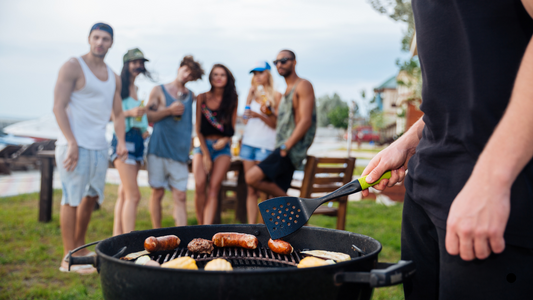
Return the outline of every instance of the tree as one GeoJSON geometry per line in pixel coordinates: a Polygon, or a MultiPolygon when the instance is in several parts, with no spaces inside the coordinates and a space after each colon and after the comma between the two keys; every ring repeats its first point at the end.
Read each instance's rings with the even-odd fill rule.
{"type": "Polygon", "coordinates": [[[317,116],[318,126],[322,127],[326,127],[330,124],[333,124],[329,118],[329,113],[338,107],[342,107],[348,109],[348,106],[346,102],[342,100],[338,94],[334,93],[331,97],[329,95],[325,95],[317,99],[318,104],[317,111],[317,116]]]}
{"type": "Polygon", "coordinates": [[[402,40],[402,50],[409,51],[411,42],[415,31],[415,26],[414,17],[410,0],[368,0],[374,9],[381,13],[389,16],[392,20],[403,22],[407,24],[407,29],[404,33],[404,36],[402,40]]]}
{"type": "Polygon", "coordinates": [[[349,109],[348,105],[344,102],[344,106],[338,106],[331,110],[328,114],[328,118],[330,122],[330,124],[337,128],[345,129],[348,127],[349,109]]]}

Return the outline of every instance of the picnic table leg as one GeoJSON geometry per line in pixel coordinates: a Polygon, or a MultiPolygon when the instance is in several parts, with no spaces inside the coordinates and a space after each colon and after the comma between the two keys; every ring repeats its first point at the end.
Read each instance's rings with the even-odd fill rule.
{"type": "Polygon", "coordinates": [[[53,178],[54,158],[50,157],[41,157],[41,186],[39,208],[39,222],[47,222],[51,221],[52,217],[52,202],[53,182],[53,178]]]}
{"type": "Polygon", "coordinates": [[[236,216],[236,220],[243,224],[247,224],[247,212],[246,208],[247,192],[247,185],[245,181],[245,177],[244,170],[242,163],[238,171],[237,185],[236,198],[237,199],[236,204],[236,210],[235,212],[236,216]]]}

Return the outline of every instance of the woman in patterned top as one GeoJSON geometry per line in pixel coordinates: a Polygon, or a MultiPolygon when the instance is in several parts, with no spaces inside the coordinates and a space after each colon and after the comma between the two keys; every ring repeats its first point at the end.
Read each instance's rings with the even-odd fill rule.
{"type": "Polygon", "coordinates": [[[231,72],[223,65],[215,63],[208,77],[212,88],[208,92],[198,95],[197,99],[196,120],[196,131],[201,147],[196,147],[193,152],[193,171],[195,179],[195,201],[198,224],[213,224],[218,203],[218,194],[223,180],[231,164],[231,153],[230,148],[236,122],[238,98],[235,85],[235,80],[231,72]]]}

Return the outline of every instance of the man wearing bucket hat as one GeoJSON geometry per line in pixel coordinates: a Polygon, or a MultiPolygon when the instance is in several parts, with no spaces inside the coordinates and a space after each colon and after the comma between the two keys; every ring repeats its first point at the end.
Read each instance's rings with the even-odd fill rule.
{"type": "Polygon", "coordinates": [[[151,78],[150,74],[145,68],[144,64],[147,60],[140,49],[136,48],[127,51],[123,58],[124,64],[121,73],[121,79],[122,87],[121,91],[122,105],[125,117],[126,133],[125,139],[128,152],[128,157],[125,161],[117,160],[116,150],[117,140],[116,135],[113,137],[111,161],[115,166],[119,173],[121,181],[118,190],[118,196],[115,208],[115,214],[113,230],[113,235],[117,235],[129,232],[135,230],[135,223],[137,207],[141,197],[137,181],[138,172],[144,162],[144,140],[148,135],[148,122],[145,114],[144,99],[140,102],[137,93],[137,88],[134,83],[138,75],[142,74],[146,77],[151,78]]]}
{"type": "MultiPolygon", "coordinates": [[[[60,223],[65,257],[71,249],[72,250],[85,244],[85,237],[89,221],[96,202],[102,204],[106,172],[108,164],[108,144],[105,138],[106,126],[111,115],[113,116],[117,140],[116,154],[121,159],[125,159],[127,155],[124,126],[125,122],[120,98],[121,84],[120,79],[103,60],[113,41],[113,30],[108,24],[98,23],[91,28],[88,40],[90,47],[90,52],[78,58],[72,58],[61,67],[55,87],[53,109],[60,131],[56,145],[56,162],[63,189],[60,213],[60,223]]],[[[97,270],[90,265],[82,265],[69,269],[82,274],[92,273],[97,270]]],[[[62,260],[59,270],[68,273],[68,263],[62,260]]],[[[80,256],[90,255],[89,250],[83,249],[75,254],[80,256]]]]}
{"type": "MultiPolygon", "coordinates": [[[[277,117],[275,113],[282,95],[278,92],[274,90],[274,84],[270,65],[265,61],[258,61],[250,72],[253,76],[251,82],[252,85],[247,98],[244,119],[246,125],[242,140],[242,145],[240,151],[240,157],[242,158],[245,173],[260,162],[264,160],[275,149],[276,137],[276,123],[277,117]]],[[[247,206],[248,223],[253,224],[257,222],[257,201],[259,194],[258,190],[248,185],[247,206]]]]}

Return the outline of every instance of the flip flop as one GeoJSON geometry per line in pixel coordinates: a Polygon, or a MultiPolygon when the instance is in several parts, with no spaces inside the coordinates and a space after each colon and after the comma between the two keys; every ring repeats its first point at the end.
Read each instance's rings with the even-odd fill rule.
{"type": "Polygon", "coordinates": [[[61,272],[70,273],[75,272],[82,275],[86,275],[94,273],[97,270],[91,265],[78,265],[74,266],[71,266],[70,271],[67,269],[69,268],[59,267],[59,271],[61,272]],[[86,272],[78,272],[80,271],[88,269],[92,269],[90,268],[94,269],[94,271],[85,273],[86,272]]]}
{"type": "MultiPolygon", "coordinates": [[[[89,257],[96,256],[96,253],[94,251],[90,251],[88,255],[85,255],[89,257]]],[[[68,256],[69,255],[65,256],[63,260],[66,262],[68,262],[68,256]]]]}

